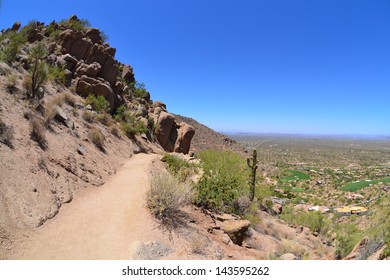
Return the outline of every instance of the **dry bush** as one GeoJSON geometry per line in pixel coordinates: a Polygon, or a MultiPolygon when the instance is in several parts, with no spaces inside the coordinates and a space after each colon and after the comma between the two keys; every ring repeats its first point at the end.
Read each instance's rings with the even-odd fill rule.
{"type": "Polygon", "coordinates": [[[96,117],[97,121],[98,121],[103,124],[103,125],[108,126],[112,125],[113,123],[112,117],[107,113],[101,113],[103,114],[98,114],[96,117]]]}
{"type": "Polygon", "coordinates": [[[0,119],[0,142],[8,146],[8,147],[13,148],[13,142],[12,144],[14,131],[12,126],[11,125],[7,125],[0,119]]]}
{"type": "Polygon", "coordinates": [[[7,76],[6,88],[9,93],[11,94],[15,92],[17,84],[17,82],[18,76],[13,73],[7,76]]]}
{"type": "Polygon", "coordinates": [[[65,103],[72,107],[75,107],[76,105],[76,99],[72,94],[68,93],[63,93],[62,95],[64,99],[65,103]]]}
{"type": "Polygon", "coordinates": [[[31,121],[30,125],[31,127],[31,131],[30,135],[32,140],[36,141],[40,147],[44,150],[47,149],[46,130],[46,128],[42,120],[37,118],[32,118],[31,121]]]}
{"type": "Polygon", "coordinates": [[[93,127],[89,130],[88,135],[88,137],[94,145],[102,151],[105,152],[104,144],[105,140],[105,136],[104,135],[98,128],[93,127]]]}
{"type": "Polygon", "coordinates": [[[199,233],[195,232],[194,232],[189,235],[186,238],[189,242],[191,249],[192,253],[200,255],[205,255],[206,253],[207,248],[208,248],[210,243],[209,239],[205,236],[199,233]]]}
{"type": "Polygon", "coordinates": [[[95,118],[95,115],[89,111],[83,111],[82,118],[83,116],[83,119],[89,123],[93,123],[95,118]]]}
{"type": "Polygon", "coordinates": [[[178,227],[182,216],[181,207],[190,203],[193,196],[192,188],[187,184],[182,183],[176,178],[167,172],[152,172],[151,186],[146,196],[147,206],[155,217],[160,220],[163,227],[169,231],[170,231],[178,227]]]}
{"type": "Polygon", "coordinates": [[[120,131],[118,127],[114,124],[112,126],[111,124],[110,130],[111,134],[112,134],[117,137],[120,138],[120,131]]]}
{"type": "Polygon", "coordinates": [[[287,240],[285,239],[281,241],[278,247],[278,254],[281,255],[288,253],[291,253],[298,257],[300,259],[305,255],[307,250],[302,246],[296,242],[291,240],[287,240]]]}

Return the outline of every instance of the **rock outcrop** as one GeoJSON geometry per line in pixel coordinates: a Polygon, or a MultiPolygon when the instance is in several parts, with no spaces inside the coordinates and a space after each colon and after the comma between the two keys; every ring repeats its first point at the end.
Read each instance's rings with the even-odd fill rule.
{"type": "Polygon", "coordinates": [[[238,245],[242,245],[245,235],[246,231],[247,231],[250,225],[250,221],[246,220],[229,220],[222,223],[221,224],[221,229],[229,236],[233,243],[237,244],[238,245]]]}
{"type": "Polygon", "coordinates": [[[158,107],[160,110],[158,110],[159,114],[157,118],[157,124],[156,135],[157,139],[164,150],[171,152],[177,152],[179,153],[188,154],[190,149],[191,141],[196,131],[188,124],[183,122],[177,123],[173,115],[161,110],[162,107],[158,107]]]}

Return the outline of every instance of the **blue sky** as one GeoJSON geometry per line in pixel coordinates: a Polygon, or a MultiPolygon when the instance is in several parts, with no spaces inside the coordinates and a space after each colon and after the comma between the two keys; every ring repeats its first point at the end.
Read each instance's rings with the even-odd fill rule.
{"type": "Polygon", "coordinates": [[[75,14],[90,21],[92,25],[101,29],[109,36],[111,45],[117,48],[117,59],[134,67],[136,79],[145,83],[154,100],[161,100],[166,103],[169,111],[192,117],[218,131],[233,132],[344,134],[390,135],[390,0],[215,0],[182,0],[72,1],[23,1],[3,0],[0,15],[0,28],[10,27],[17,20],[25,24],[32,18],[47,23],[54,19],[59,20],[75,14]]]}

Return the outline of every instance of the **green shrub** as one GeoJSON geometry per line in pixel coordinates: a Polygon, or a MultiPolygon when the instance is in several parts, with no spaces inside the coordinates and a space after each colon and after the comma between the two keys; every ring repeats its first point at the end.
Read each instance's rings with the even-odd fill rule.
{"type": "Polygon", "coordinates": [[[354,247],[363,237],[362,231],[354,224],[338,224],[335,229],[336,233],[336,258],[340,259],[345,257],[351,252],[354,247]]]}
{"type": "Polygon", "coordinates": [[[238,154],[230,151],[221,152],[214,150],[206,150],[198,154],[198,156],[202,161],[202,165],[204,170],[204,174],[196,186],[198,192],[198,196],[196,199],[196,203],[208,208],[210,208],[227,212],[233,212],[237,211],[235,206],[238,198],[242,196],[248,195],[249,187],[246,181],[248,177],[248,171],[245,164],[244,158],[238,154]]]}
{"type": "Polygon", "coordinates": [[[62,20],[58,23],[61,25],[63,25],[69,28],[71,28],[77,31],[84,31],[91,26],[90,22],[88,20],[84,19],[69,19],[67,20],[62,20]]]}
{"type": "Polygon", "coordinates": [[[32,48],[29,55],[29,59],[31,67],[30,68],[29,73],[25,78],[24,84],[27,91],[27,97],[32,98],[39,97],[39,99],[44,97],[42,96],[38,96],[39,89],[48,78],[48,67],[43,59],[46,54],[46,50],[44,45],[45,44],[41,43],[36,46],[32,48]]]}
{"type": "Polygon", "coordinates": [[[125,113],[124,121],[121,122],[121,128],[124,133],[129,137],[131,138],[138,134],[146,133],[147,129],[143,123],[137,119],[134,115],[129,112],[125,113]]]}
{"type": "Polygon", "coordinates": [[[3,122],[1,118],[0,119],[0,142],[6,145],[11,148],[13,148],[13,142],[12,144],[14,131],[12,126],[11,125],[7,125],[3,122]]]}
{"type": "Polygon", "coordinates": [[[147,192],[146,199],[147,206],[153,215],[158,219],[159,219],[163,226],[168,228],[175,228],[177,223],[180,219],[180,208],[191,202],[192,196],[193,194],[190,186],[179,182],[178,179],[166,172],[156,172],[152,174],[150,190],[147,192]]]}
{"type": "Polygon", "coordinates": [[[5,47],[4,48],[0,50],[0,60],[5,62],[9,64],[15,61],[16,57],[19,53],[22,47],[27,41],[27,40],[23,35],[22,33],[12,32],[8,32],[7,34],[3,35],[0,37],[0,41],[1,41],[8,38],[9,39],[9,43],[5,45],[5,47]]]}
{"type": "Polygon", "coordinates": [[[327,231],[328,227],[328,222],[323,214],[317,211],[306,212],[304,211],[297,211],[290,207],[284,207],[283,212],[279,217],[291,225],[297,226],[300,225],[307,227],[313,232],[317,232],[319,233],[327,231]]]}
{"type": "Polygon", "coordinates": [[[102,96],[97,96],[97,97],[93,95],[89,95],[86,99],[85,101],[85,105],[91,105],[94,110],[99,113],[101,113],[109,111],[109,107],[110,105],[108,101],[102,96]]]}
{"type": "Polygon", "coordinates": [[[59,67],[55,65],[52,65],[48,67],[48,74],[49,80],[51,80],[64,85],[66,84],[65,71],[65,67],[59,67]]]}
{"type": "Polygon", "coordinates": [[[148,95],[148,92],[145,86],[145,84],[137,81],[130,84],[129,83],[130,90],[133,94],[135,97],[139,98],[143,98],[148,95]]]}
{"type": "Polygon", "coordinates": [[[177,177],[180,181],[184,182],[190,175],[195,173],[196,172],[196,168],[195,164],[190,163],[178,157],[171,154],[167,154],[160,160],[166,163],[167,167],[171,174],[177,177]]]}
{"type": "Polygon", "coordinates": [[[126,106],[123,104],[119,106],[116,110],[114,115],[114,119],[117,121],[121,121],[125,120],[125,118],[126,106]]]}
{"type": "Polygon", "coordinates": [[[105,140],[105,137],[101,131],[97,128],[94,128],[94,127],[90,129],[88,133],[88,137],[95,146],[102,151],[105,152],[104,144],[105,140]]]}

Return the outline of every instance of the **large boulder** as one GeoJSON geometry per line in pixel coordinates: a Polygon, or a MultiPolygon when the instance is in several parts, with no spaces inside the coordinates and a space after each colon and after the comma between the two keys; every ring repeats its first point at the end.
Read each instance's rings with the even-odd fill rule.
{"type": "Polygon", "coordinates": [[[123,79],[130,83],[131,83],[135,82],[135,76],[134,78],[133,68],[129,65],[123,65],[122,76],[123,79]]]}
{"type": "Polygon", "coordinates": [[[170,114],[165,112],[161,112],[158,119],[157,124],[156,135],[157,139],[162,147],[165,149],[163,150],[168,150],[168,141],[170,137],[171,132],[174,128],[175,123],[174,118],[174,116],[170,114]]]}
{"type": "Polygon", "coordinates": [[[234,243],[241,246],[245,236],[245,234],[248,229],[250,225],[250,221],[246,220],[230,220],[223,222],[220,226],[223,231],[227,234],[228,234],[230,238],[233,242],[234,243]]]}
{"type": "Polygon", "coordinates": [[[106,60],[102,67],[100,76],[110,83],[111,86],[114,86],[116,82],[119,72],[118,68],[117,63],[113,57],[114,56],[108,55],[106,60]]]}
{"type": "Polygon", "coordinates": [[[179,124],[175,121],[174,116],[164,111],[163,111],[161,107],[156,107],[154,110],[154,119],[157,124],[156,137],[162,148],[166,151],[171,152],[175,152],[179,153],[188,154],[190,149],[191,141],[196,131],[189,125],[183,122],[179,124]]]}
{"type": "Polygon", "coordinates": [[[99,29],[94,28],[90,28],[86,30],[85,35],[86,37],[90,39],[90,41],[94,44],[102,44],[103,42],[102,37],[101,37],[99,29]]]}
{"type": "Polygon", "coordinates": [[[94,78],[84,75],[79,78],[76,88],[76,93],[84,97],[86,97],[91,94],[97,96],[103,96],[110,104],[111,110],[115,110],[121,103],[121,101],[108,83],[101,79],[94,78]]]}
{"type": "Polygon", "coordinates": [[[174,151],[179,153],[188,154],[191,145],[191,141],[195,133],[195,131],[193,127],[183,122],[183,123],[180,124],[180,128],[178,130],[178,137],[176,141],[174,151]]]}
{"type": "Polygon", "coordinates": [[[16,32],[20,29],[21,25],[21,22],[15,22],[12,27],[11,30],[15,32],[16,32]]]}
{"type": "Polygon", "coordinates": [[[89,65],[84,63],[80,64],[80,65],[76,70],[76,75],[80,77],[84,75],[88,76],[89,77],[97,77],[100,72],[101,68],[101,66],[99,63],[95,62],[94,62],[90,64],[89,65]]]}

